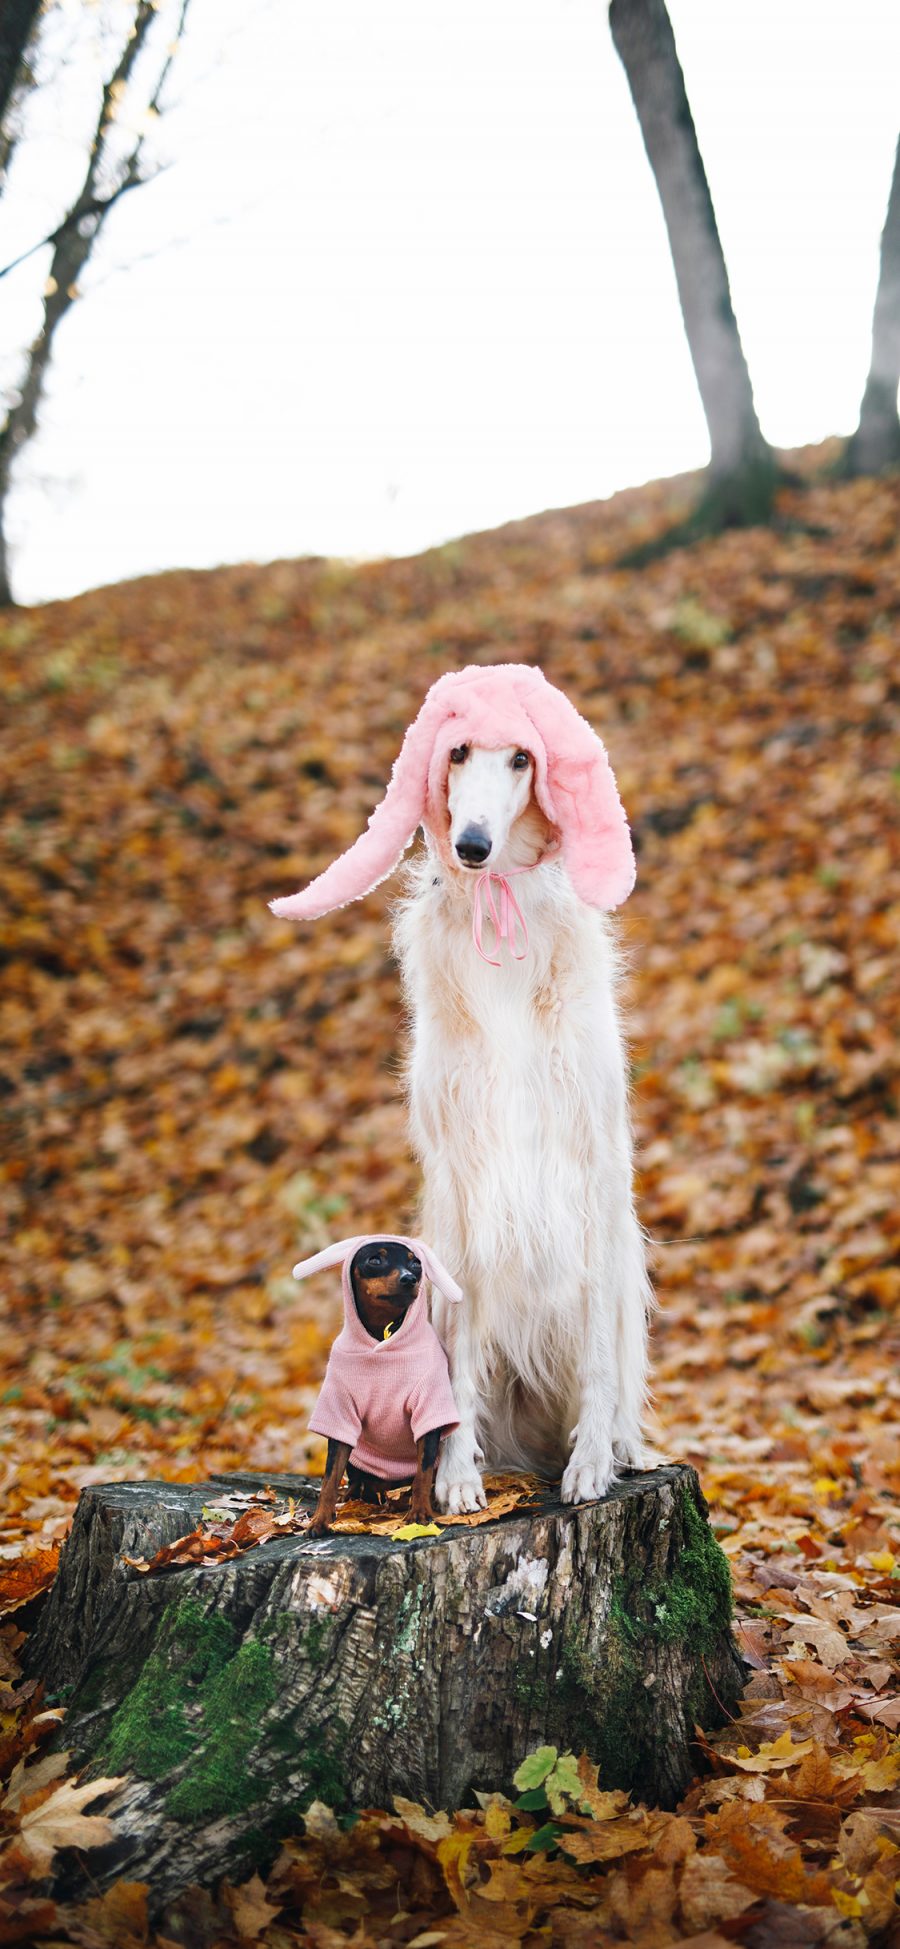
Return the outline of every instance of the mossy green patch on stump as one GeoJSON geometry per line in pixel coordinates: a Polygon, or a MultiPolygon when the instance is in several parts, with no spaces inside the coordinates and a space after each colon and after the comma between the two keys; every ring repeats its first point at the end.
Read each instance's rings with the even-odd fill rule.
{"type": "Polygon", "coordinates": [[[167,1812],[187,1820],[211,1819],[252,1805],[256,1790],[247,1770],[248,1757],[259,1732],[261,1718],[276,1696],[270,1648],[254,1640],[239,1645],[234,1627],[217,1615],[208,1613],[190,1598],[174,1608],[142,1673],[113,1715],[103,1753],[104,1764],[158,1780],[188,1763],[167,1801],[167,1812]]]}
{"type": "Polygon", "coordinates": [[[187,1599],[174,1608],[141,1674],[114,1713],[104,1745],[104,1763],[114,1770],[130,1770],[147,1779],[162,1778],[186,1759],[196,1746],[197,1730],[188,1717],[189,1707],[203,1704],[206,1689],[213,1684],[235,1651],[235,1632],[222,1617],[207,1614],[195,1600],[187,1599]]]}
{"type": "Polygon", "coordinates": [[[714,1652],[729,1634],[732,1614],[732,1591],[729,1564],[689,1491],[682,1489],[677,1502],[683,1540],[671,1571],[658,1586],[630,1588],[626,1577],[619,1577],[613,1587],[600,1656],[584,1628],[565,1639],[555,1686],[557,1705],[568,1743],[589,1752],[599,1765],[603,1784],[643,1791],[644,1781],[635,1774],[635,1754],[665,1743],[670,1730],[661,1722],[653,1685],[657,1657],[666,1647],[681,1651],[697,1675],[684,1698],[687,1721],[720,1722],[718,1704],[704,1669],[705,1656],[714,1652]]]}
{"type": "MultiPolygon", "coordinates": [[[[270,1630],[240,1642],[234,1626],[218,1615],[207,1613],[197,1601],[189,1598],[172,1608],[141,1674],[115,1710],[98,1761],[102,1768],[134,1773],[150,1781],[177,1775],[164,1804],[169,1817],[194,1824],[242,1813],[268,1796],[274,1781],[291,1792],[291,1803],[299,1812],[313,1797],[327,1797],[332,1805],[342,1805],[346,1793],[342,1760],[347,1734],[342,1723],[316,1730],[300,1744],[290,1718],[271,1725],[264,1737],[278,1755],[276,1767],[258,1774],[251,1760],[266,1714],[278,1696],[271,1639],[291,1621],[285,1612],[270,1630]],[[296,1798],[297,1774],[305,1778],[307,1790],[296,1798]]],[[[326,1628],[314,1620],[303,1643],[313,1665],[322,1659],[326,1628]]]]}
{"type": "Polygon", "coordinates": [[[258,1796],[258,1788],[246,1765],[252,1748],[258,1737],[261,1718],[276,1696],[270,1649],[256,1640],[244,1642],[225,1666],[202,1686],[203,1741],[182,1778],[167,1799],[167,1811],[172,1817],[194,1821],[212,1819],[248,1808],[258,1796]]]}
{"type": "Polygon", "coordinates": [[[730,1629],[733,1601],[730,1567],[708,1524],[688,1492],[683,1488],[679,1494],[684,1540],[671,1577],[658,1591],[649,1594],[654,1610],[653,1634],[662,1642],[689,1642],[700,1654],[710,1651],[730,1629]]]}

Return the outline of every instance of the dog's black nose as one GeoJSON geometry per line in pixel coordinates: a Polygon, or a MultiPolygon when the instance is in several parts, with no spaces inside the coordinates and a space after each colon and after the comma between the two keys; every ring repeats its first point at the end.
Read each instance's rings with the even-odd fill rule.
{"type": "Polygon", "coordinates": [[[461,860],[468,864],[480,865],[487,859],[491,851],[491,840],[481,828],[473,825],[466,828],[456,843],[456,850],[461,860]]]}
{"type": "Polygon", "coordinates": [[[418,1274],[413,1271],[408,1267],[400,1271],[398,1283],[402,1287],[408,1288],[417,1286],[418,1282],[418,1274]]]}

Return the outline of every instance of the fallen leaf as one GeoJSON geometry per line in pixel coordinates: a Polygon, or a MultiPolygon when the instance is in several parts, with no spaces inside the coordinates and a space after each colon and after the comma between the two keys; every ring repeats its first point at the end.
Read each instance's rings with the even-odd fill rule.
{"type": "Polygon", "coordinates": [[[82,1784],[65,1780],[36,1807],[22,1814],[17,1844],[31,1861],[35,1875],[40,1878],[48,1872],[57,1850],[63,1847],[89,1848],[103,1844],[113,1837],[112,1821],[105,1815],[87,1815],[81,1810],[97,1798],[111,1793],[124,1783],[124,1776],[91,1780],[82,1784]]]}

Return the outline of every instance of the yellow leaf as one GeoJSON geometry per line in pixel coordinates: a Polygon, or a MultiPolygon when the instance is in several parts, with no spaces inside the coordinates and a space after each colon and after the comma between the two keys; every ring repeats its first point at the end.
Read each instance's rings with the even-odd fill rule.
{"type": "Polygon", "coordinates": [[[832,1900],[834,1905],[845,1918],[859,1918],[863,1913],[863,1906],[860,1898],[835,1887],[832,1891],[832,1900]]]}
{"type": "Polygon", "coordinates": [[[755,1755],[751,1755],[747,1747],[739,1747],[738,1754],[732,1757],[731,1764],[743,1772],[766,1773],[783,1769],[797,1763],[813,1749],[815,1743],[812,1739],[792,1744],[790,1729],[786,1728],[775,1742],[764,1742],[755,1755]]]}
{"type": "Polygon", "coordinates": [[[518,1829],[503,1843],[502,1852],[504,1856],[511,1856],[519,1853],[526,1849],[536,1829],[532,1824],[518,1829]]]}
{"type": "Polygon", "coordinates": [[[413,1522],[409,1522],[401,1525],[393,1530],[392,1534],[395,1540],[415,1540],[423,1537],[438,1536],[442,1533],[436,1524],[423,1525],[413,1522]]]}
{"type": "Polygon", "coordinates": [[[890,1791],[900,1779],[900,1745],[896,1751],[886,1753],[883,1757],[867,1762],[860,1769],[863,1782],[868,1791],[878,1793],[890,1791]]]}
{"type": "Polygon", "coordinates": [[[484,1823],[485,1831],[492,1840],[498,1841],[503,1840],[509,1835],[511,1827],[511,1816],[509,1807],[499,1796],[491,1798],[484,1810],[484,1823]]]}
{"type": "Polygon", "coordinates": [[[458,1908],[464,1909],[466,1905],[466,1879],[470,1856],[477,1836],[472,1828],[457,1828],[438,1843],[437,1856],[449,1891],[458,1908]]]}

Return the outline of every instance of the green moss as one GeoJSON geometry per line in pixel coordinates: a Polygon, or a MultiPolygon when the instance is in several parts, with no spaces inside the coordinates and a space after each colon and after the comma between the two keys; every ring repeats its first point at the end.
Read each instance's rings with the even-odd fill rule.
{"type": "Polygon", "coordinates": [[[691,1642],[701,1654],[713,1649],[730,1627],[733,1604],[731,1577],[728,1561],[688,1491],[682,1488],[680,1495],[683,1543],[671,1577],[660,1593],[653,1596],[654,1616],[650,1629],[663,1642],[691,1642]]]}
{"type": "Polygon", "coordinates": [[[629,1584],[626,1578],[618,1578],[611,1595],[601,1659],[590,1650],[586,1631],[566,1637],[556,1683],[554,1720],[559,1736],[575,1750],[587,1750],[599,1764],[603,1784],[642,1790],[653,1774],[652,1756],[659,1739],[668,1736],[660,1724],[653,1686],[645,1682],[655,1665],[654,1647],[677,1644],[687,1648],[695,1670],[685,1700],[686,1726],[720,1719],[701,1661],[727,1637],[733,1608],[729,1565],[688,1490],[679,1494],[681,1546],[667,1581],[656,1590],[629,1584]]]}
{"type": "Polygon", "coordinates": [[[324,1618],[313,1617],[308,1627],[303,1642],[303,1648],[310,1663],[318,1667],[326,1662],[326,1651],[329,1634],[329,1622],[324,1618]]]}
{"type": "MultiPolygon", "coordinates": [[[[148,1780],[180,1773],[166,1801],[168,1815],[189,1822],[208,1821],[242,1812],[280,1790],[284,1798],[283,1815],[290,1825],[314,1797],[340,1808],[346,1801],[344,1755],[348,1733],[340,1721],[300,1743],[289,1717],[266,1729],[266,1744],[277,1756],[274,1771],[270,1762],[261,1779],[251,1766],[251,1755],[260,1737],[261,1723],[278,1695],[271,1645],[255,1637],[239,1643],[235,1628],[220,1617],[208,1614],[196,1600],[185,1600],[164,1619],[157,1644],[112,1717],[99,1761],[103,1770],[131,1771],[148,1780]],[[302,1794],[296,1794],[296,1780],[303,1780],[302,1794]]],[[[311,1664],[325,1662],[328,1623],[313,1619],[302,1643],[311,1664]]],[[[297,1622],[288,1612],[270,1622],[267,1637],[282,1635],[297,1622]]],[[[91,1675],[99,1699],[108,1691],[109,1669],[91,1675]]]]}
{"type": "Polygon", "coordinates": [[[337,1721],[329,1729],[327,1737],[323,1729],[317,1729],[310,1733],[302,1752],[302,1765],[308,1784],[297,1802],[298,1811],[303,1812],[317,1798],[337,1811],[345,1806],[347,1797],[346,1770],[344,1760],[347,1734],[342,1722],[337,1721]]]}
{"type": "Polygon", "coordinates": [[[249,1755],[259,1735],[260,1720],[276,1696],[271,1650],[257,1640],[248,1640],[216,1674],[208,1676],[202,1688],[203,1726],[205,1734],[202,1747],[167,1800],[167,1811],[172,1817],[194,1821],[213,1819],[238,1812],[252,1805],[260,1790],[247,1767],[249,1755]]]}
{"type": "Polygon", "coordinates": [[[654,1589],[630,1591],[624,1578],[617,1579],[611,1601],[610,1620],[625,1642],[639,1647],[649,1639],[668,1644],[688,1644],[700,1654],[712,1651],[729,1629],[733,1605],[730,1569],[725,1556],[687,1488],[678,1492],[682,1540],[677,1559],[665,1583],[654,1589]]]}
{"type": "Polygon", "coordinates": [[[588,1751],[598,1763],[604,1786],[636,1787],[640,1784],[635,1767],[636,1755],[652,1741],[652,1709],[639,1656],[626,1631],[622,1629],[614,1609],[610,1613],[602,1663],[598,1665],[580,1635],[564,1643],[560,1676],[556,1689],[566,1737],[576,1751],[588,1751]]]}
{"type": "Polygon", "coordinates": [[[552,1697],[546,1676],[535,1672],[531,1660],[526,1667],[522,1667],[517,1670],[513,1682],[513,1692],[516,1702],[528,1711],[534,1711],[544,1716],[552,1697]]]}
{"type": "Polygon", "coordinates": [[[218,1676],[234,1649],[235,1632],[221,1617],[207,1615],[196,1601],[187,1599],[173,1611],[139,1677],[114,1713],[105,1743],[104,1762],[113,1770],[130,1770],[147,1779],[160,1778],[182,1762],[194,1749],[197,1734],[187,1715],[188,1706],[202,1702],[204,1690],[218,1676]]]}

